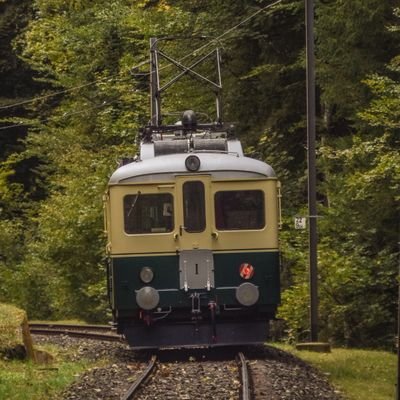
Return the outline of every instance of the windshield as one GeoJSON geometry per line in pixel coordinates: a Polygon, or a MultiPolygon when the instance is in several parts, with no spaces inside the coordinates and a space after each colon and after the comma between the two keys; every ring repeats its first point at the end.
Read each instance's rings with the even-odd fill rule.
{"type": "Polygon", "coordinates": [[[240,230],[261,229],[265,226],[264,199],[264,193],[260,190],[243,190],[239,191],[220,191],[215,194],[215,205],[216,227],[220,230],[240,230]]]}
{"type": "Polygon", "coordinates": [[[124,198],[124,224],[125,232],[129,234],[136,234],[157,233],[170,232],[174,229],[173,208],[173,199],[172,195],[168,193],[160,194],[143,194],[139,192],[137,194],[127,195],[124,198]]]}

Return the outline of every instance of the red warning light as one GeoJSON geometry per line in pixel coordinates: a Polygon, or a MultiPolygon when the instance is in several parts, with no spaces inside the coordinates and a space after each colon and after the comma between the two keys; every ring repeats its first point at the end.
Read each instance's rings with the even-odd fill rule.
{"type": "Polygon", "coordinates": [[[240,270],[239,270],[241,278],[247,280],[253,277],[254,273],[254,268],[251,264],[247,263],[242,263],[240,266],[240,270]]]}

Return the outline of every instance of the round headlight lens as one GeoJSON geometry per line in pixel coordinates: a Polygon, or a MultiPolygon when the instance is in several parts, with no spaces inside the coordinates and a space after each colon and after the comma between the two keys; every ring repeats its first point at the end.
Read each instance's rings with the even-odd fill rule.
{"type": "Polygon", "coordinates": [[[246,306],[251,306],[257,303],[257,302],[259,298],[259,291],[258,287],[253,284],[249,282],[247,282],[240,285],[240,286],[236,288],[236,298],[241,305],[246,306]]]}
{"type": "Polygon", "coordinates": [[[153,280],[154,276],[154,274],[151,268],[149,267],[143,267],[140,272],[140,278],[143,283],[149,283],[153,280]]]}
{"type": "Polygon", "coordinates": [[[136,296],[136,301],[139,306],[140,307],[145,310],[152,310],[158,305],[160,298],[158,291],[152,287],[148,286],[146,286],[137,291],[136,296]]]}
{"type": "Polygon", "coordinates": [[[193,172],[197,171],[200,167],[200,160],[197,156],[193,155],[191,155],[186,158],[185,163],[186,168],[190,171],[193,172]]]}

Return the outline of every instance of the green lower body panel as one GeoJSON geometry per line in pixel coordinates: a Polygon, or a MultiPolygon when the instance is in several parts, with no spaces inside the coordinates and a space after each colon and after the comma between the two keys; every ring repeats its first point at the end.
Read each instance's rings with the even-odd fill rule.
{"type": "MultiPolygon", "coordinates": [[[[203,253],[212,255],[212,262],[207,261],[207,271],[196,271],[200,268],[205,268],[198,256],[193,258],[192,269],[182,268],[178,254],[154,256],[117,257],[111,260],[109,271],[109,293],[118,332],[124,334],[132,346],[138,348],[172,346],[207,345],[219,345],[260,343],[266,340],[268,320],[273,319],[280,301],[279,254],[276,250],[261,252],[203,253]],[[182,274],[197,274],[203,279],[210,278],[207,274],[213,274],[210,284],[200,285],[195,289],[185,285],[185,278],[182,274]],[[145,284],[140,280],[140,272],[143,267],[150,267],[154,274],[153,280],[145,284]],[[253,273],[245,280],[240,273],[242,263],[253,267],[253,273]],[[250,288],[250,292],[239,297],[238,292],[241,287],[250,288]],[[248,294],[255,299],[251,304],[246,304],[248,294]]],[[[202,282],[193,275],[191,282],[202,282]]],[[[190,253],[184,256],[190,261],[190,253]]]]}
{"type": "Polygon", "coordinates": [[[136,302],[136,292],[147,285],[140,281],[140,269],[146,266],[151,268],[154,273],[154,278],[148,285],[158,291],[160,297],[158,306],[162,308],[169,307],[178,308],[191,307],[193,292],[200,293],[202,306],[212,300],[220,305],[227,305],[232,306],[239,305],[236,299],[236,288],[244,282],[249,282],[258,287],[259,291],[258,305],[277,305],[280,301],[280,281],[279,252],[270,252],[226,253],[214,253],[213,258],[214,288],[193,291],[189,287],[187,291],[180,287],[179,255],[160,256],[121,257],[112,259],[110,270],[110,283],[109,292],[113,308],[119,310],[134,310],[139,308],[136,302]],[[254,275],[247,281],[241,278],[239,270],[242,263],[251,264],[254,268],[254,275]]]}

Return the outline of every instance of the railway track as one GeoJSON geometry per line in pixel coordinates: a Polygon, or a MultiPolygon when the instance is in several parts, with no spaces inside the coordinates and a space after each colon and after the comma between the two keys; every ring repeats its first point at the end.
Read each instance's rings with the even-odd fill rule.
{"type": "Polygon", "coordinates": [[[134,396],[137,392],[141,386],[146,380],[154,369],[156,364],[157,356],[153,355],[150,360],[147,366],[146,367],[134,383],[130,386],[128,390],[125,394],[121,399],[122,400],[130,400],[134,398],[134,396]]]}
{"type": "MultiPolygon", "coordinates": [[[[162,371],[162,363],[158,363],[157,356],[153,355],[147,365],[135,381],[121,398],[121,400],[130,400],[135,398],[142,399],[140,391],[142,389],[146,390],[146,383],[150,383],[151,377],[154,385],[154,381],[163,381],[161,370],[161,377],[157,375],[152,376],[152,373],[156,371],[158,365],[162,371]]],[[[238,377],[241,384],[240,390],[238,390],[238,397],[242,400],[251,400],[251,392],[249,374],[247,366],[247,361],[243,353],[239,352],[236,358],[239,375],[238,377]]],[[[176,388],[178,392],[176,394],[177,398],[181,398],[178,387],[176,388]]],[[[143,398],[148,398],[145,393],[143,398]]],[[[175,366],[179,368],[179,363],[175,366]]],[[[203,361],[199,361],[200,365],[203,361]]],[[[184,396],[183,398],[188,398],[184,396]]]]}
{"type": "MultiPolygon", "coordinates": [[[[147,364],[144,359],[135,371],[140,373],[125,393],[125,391],[133,375],[126,375],[126,388],[116,389],[121,395],[118,399],[123,400],[152,398],[152,393],[158,393],[158,398],[164,398],[162,393],[167,392],[165,399],[215,398],[213,399],[237,398],[245,400],[265,398],[266,394],[272,400],[280,398],[274,380],[266,380],[266,376],[275,374],[279,369],[274,368],[269,373],[271,361],[266,363],[253,354],[249,356],[252,361],[248,362],[243,352],[237,353],[236,362],[232,361],[233,348],[227,352],[223,351],[217,356],[218,352],[204,353],[200,350],[198,352],[172,351],[168,357],[162,351],[157,353],[159,357],[153,356],[147,364]],[[230,378],[230,382],[224,381],[226,373],[231,375],[233,370],[237,380],[230,378]],[[202,393],[210,383],[215,387],[206,393],[202,393]],[[180,379],[176,378],[186,370],[188,374],[180,379]],[[214,375],[216,370],[222,370],[218,374],[218,379],[214,375]],[[227,386],[226,395],[220,387],[227,386]],[[181,382],[185,382],[184,386],[180,389],[181,382]],[[231,363],[230,367],[226,367],[227,363],[231,363]],[[204,383],[199,382],[205,377],[204,383]]],[[[123,337],[112,332],[110,326],[104,325],[59,324],[31,323],[30,327],[31,333],[35,335],[60,336],[64,335],[70,337],[105,341],[124,343],[123,337]]],[[[310,385],[306,385],[304,392],[308,391],[310,385]]],[[[285,393],[293,389],[285,388],[285,393]]],[[[94,386],[99,387],[99,381],[94,386]]],[[[135,360],[137,356],[133,356],[135,360]]],[[[331,398],[330,394],[327,398],[331,398]]]]}
{"type": "Polygon", "coordinates": [[[247,365],[247,361],[243,353],[239,351],[238,356],[238,357],[240,364],[240,370],[241,386],[242,384],[241,391],[241,400],[250,400],[251,398],[250,382],[249,377],[249,373],[247,365]]]}
{"type": "Polygon", "coordinates": [[[107,341],[123,341],[122,336],[116,334],[111,332],[111,328],[106,325],[100,325],[56,324],[48,323],[50,324],[40,323],[31,323],[29,326],[31,334],[40,335],[66,335],[72,337],[83,338],[107,341]]]}
{"type": "MultiPolygon", "coordinates": [[[[31,333],[35,335],[44,335],[51,336],[64,335],[72,337],[104,341],[123,342],[122,336],[112,333],[110,327],[106,325],[93,325],[71,324],[43,323],[29,323],[31,333]]],[[[239,374],[239,380],[241,383],[239,398],[242,400],[251,400],[251,394],[249,372],[247,365],[247,361],[243,353],[239,352],[236,357],[239,374]]],[[[120,400],[128,400],[133,399],[140,389],[144,387],[145,382],[150,377],[152,372],[156,370],[157,358],[154,354],[151,358],[147,365],[139,376],[120,400]]]]}
{"type": "MultiPolygon", "coordinates": [[[[150,363],[150,353],[144,352],[130,351],[124,342],[115,341],[116,335],[112,335],[113,344],[99,341],[83,342],[83,348],[75,351],[76,341],[68,341],[68,337],[58,336],[52,331],[47,334],[55,336],[37,338],[45,343],[52,342],[66,348],[71,343],[73,355],[78,359],[82,356],[97,359],[99,355],[109,360],[109,364],[97,367],[86,371],[64,391],[62,399],[73,400],[80,398],[89,398],[117,400],[134,398],[138,400],[153,399],[173,400],[204,399],[224,400],[229,399],[258,400],[263,399],[276,400],[281,399],[294,400],[342,400],[340,393],[330,386],[325,377],[304,362],[285,352],[271,347],[243,348],[188,349],[180,351],[164,350],[156,352],[157,359],[150,363]],[[237,351],[244,351],[241,356],[237,351]]],[[[68,325],[67,332],[60,330],[68,336],[72,330],[68,325]]],[[[33,325],[31,329],[39,329],[38,325],[33,325]]],[[[59,328],[58,324],[52,328],[59,328]]],[[[41,325],[41,329],[48,328],[41,325]]]]}
{"type": "MultiPolygon", "coordinates": [[[[44,335],[48,336],[67,335],[65,336],[87,339],[93,339],[101,341],[123,342],[122,336],[111,333],[111,327],[104,325],[58,324],[48,323],[30,323],[30,332],[35,335],[44,335]]],[[[140,389],[146,390],[146,383],[150,382],[152,375],[157,369],[157,363],[163,369],[166,364],[156,360],[157,356],[153,355],[141,373],[121,398],[121,400],[130,400],[137,397],[140,398],[140,389]]],[[[249,374],[247,366],[247,361],[243,353],[239,352],[236,357],[236,365],[239,373],[238,380],[241,384],[237,391],[238,397],[242,400],[251,400],[251,395],[249,374]]],[[[175,359],[175,367],[179,368],[180,363],[176,363],[182,356],[185,351],[179,356],[171,356],[175,359]]],[[[161,379],[154,377],[153,383],[161,379]]],[[[226,361],[218,361],[221,363],[226,363],[226,361]]],[[[202,364],[202,361],[198,361],[198,364],[202,364]]]]}
{"type": "Polygon", "coordinates": [[[50,323],[29,323],[30,328],[46,328],[65,329],[86,331],[102,331],[107,332],[111,331],[111,327],[108,325],[101,325],[79,324],[72,324],[50,323]]]}

